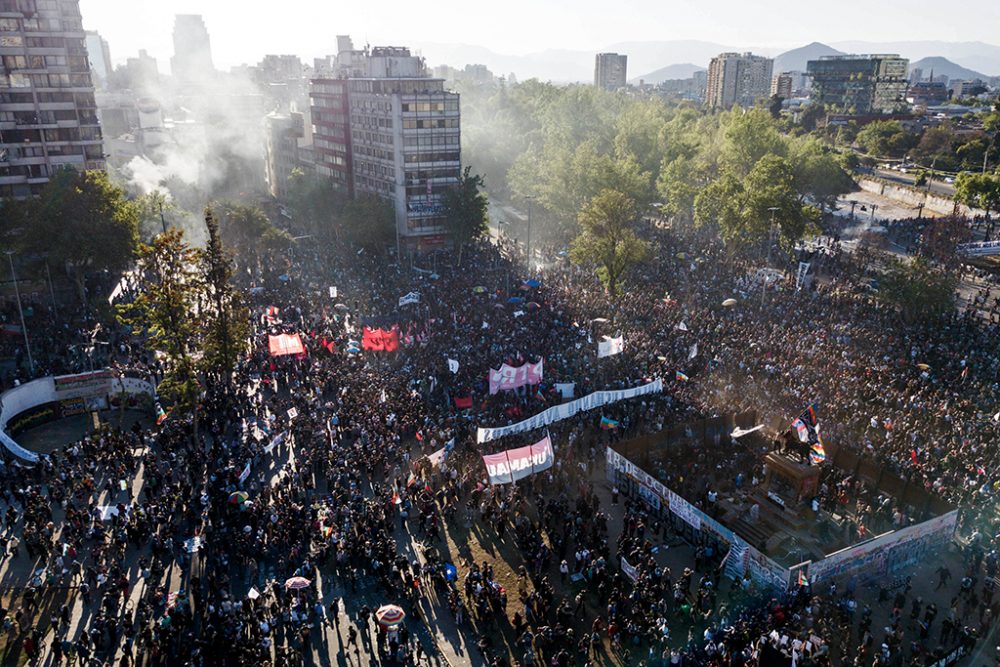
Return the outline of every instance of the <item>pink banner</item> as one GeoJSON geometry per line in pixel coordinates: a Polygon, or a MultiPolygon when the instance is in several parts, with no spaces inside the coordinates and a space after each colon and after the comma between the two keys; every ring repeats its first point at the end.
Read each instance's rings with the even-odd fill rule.
{"type": "Polygon", "coordinates": [[[553,465],[554,455],[550,439],[548,435],[542,440],[533,445],[505,451],[497,454],[485,455],[483,457],[491,484],[502,484],[515,482],[537,472],[544,471],[553,465]]]}
{"type": "Polygon", "coordinates": [[[536,385],[540,383],[543,377],[543,358],[534,364],[527,363],[519,367],[514,367],[504,364],[498,369],[490,369],[489,376],[490,394],[494,395],[502,390],[513,390],[526,385],[536,385]]]}

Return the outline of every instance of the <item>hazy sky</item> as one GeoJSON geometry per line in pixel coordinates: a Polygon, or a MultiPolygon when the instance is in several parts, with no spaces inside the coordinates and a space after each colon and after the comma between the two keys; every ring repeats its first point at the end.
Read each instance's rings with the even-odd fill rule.
{"type": "Polygon", "coordinates": [[[398,0],[357,1],[345,0],[80,0],[85,28],[97,30],[109,41],[113,59],[119,63],[143,47],[160,60],[160,71],[168,71],[174,13],[202,13],[211,36],[215,65],[223,69],[239,63],[256,63],[264,53],[294,53],[308,60],[334,51],[335,34],[350,34],[356,43],[406,45],[417,42],[443,42],[481,45],[500,53],[521,54],[553,47],[594,51],[619,41],[696,39],[736,46],[794,47],[813,41],[867,40],[872,41],[927,40],[999,42],[1000,4],[997,0],[963,0],[953,3],[930,0],[879,2],[871,0],[497,0],[482,2],[466,0],[428,0],[422,3],[398,0]]]}

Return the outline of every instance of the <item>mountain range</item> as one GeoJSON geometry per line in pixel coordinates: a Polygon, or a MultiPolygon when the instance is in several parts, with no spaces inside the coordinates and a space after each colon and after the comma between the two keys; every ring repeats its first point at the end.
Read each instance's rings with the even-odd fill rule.
{"type": "Polygon", "coordinates": [[[712,57],[724,52],[750,52],[778,58],[782,68],[776,63],[775,71],[802,70],[808,58],[839,53],[898,53],[914,62],[927,57],[942,57],[961,67],[990,76],[1000,75],[1000,46],[978,42],[915,41],[901,42],[849,42],[815,43],[788,51],[773,47],[735,46],[696,40],[620,42],[589,51],[562,49],[549,49],[521,55],[502,54],[483,47],[465,44],[420,42],[411,44],[432,66],[442,64],[459,67],[473,63],[484,64],[497,75],[515,74],[519,79],[535,78],[561,83],[593,81],[595,54],[599,52],[616,52],[628,55],[628,71],[653,74],[676,63],[691,63],[699,67],[706,67],[712,57]]]}
{"type": "Polygon", "coordinates": [[[971,80],[976,79],[986,79],[990,78],[981,73],[961,66],[943,57],[937,56],[932,57],[927,57],[910,63],[909,67],[911,72],[915,69],[921,69],[924,78],[928,78],[933,73],[935,77],[943,74],[947,76],[950,80],[957,79],[971,80]]]}
{"type": "Polygon", "coordinates": [[[703,71],[707,68],[688,63],[681,63],[667,66],[637,77],[630,79],[628,83],[637,84],[641,81],[646,84],[656,85],[666,80],[683,79],[691,78],[695,72],[703,71]]]}

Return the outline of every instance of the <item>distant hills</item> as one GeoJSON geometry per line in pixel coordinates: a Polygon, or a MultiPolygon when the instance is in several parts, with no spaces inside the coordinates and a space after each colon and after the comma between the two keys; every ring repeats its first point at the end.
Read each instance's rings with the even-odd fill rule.
{"type": "Polygon", "coordinates": [[[806,71],[807,61],[816,60],[824,56],[843,55],[843,52],[820,42],[814,42],[805,46],[782,53],[775,57],[773,70],[775,74],[792,71],[806,71]]]}
{"type": "MultiPolygon", "coordinates": [[[[480,46],[448,43],[412,43],[413,48],[432,66],[442,64],[459,67],[474,63],[484,64],[497,75],[515,74],[521,80],[532,78],[560,83],[593,82],[595,54],[599,52],[616,52],[628,55],[628,72],[644,74],[628,77],[635,82],[640,78],[651,81],[660,70],[676,67],[706,67],[712,57],[724,52],[750,52],[776,58],[775,72],[802,70],[809,59],[842,53],[898,53],[915,63],[925,58],[940,57],[961,68],[991,76],[1000,75],[1000,46],[978,42],[913,41],[909,42],[834,42],[827,44],[816,42],[785,52],[775,48],[763,48],[750,45],[736,46],[696,40],[622,42],[588,50],[549,49],[521,55],[501,54],[480,46]]],[[[668,71],[664,78],[686,78],[691,72],[682,77],[668,71]]]]}
{"type": "Polygon", "coordinates": [[[936,56],[934,57],[927,57],[910,63],[910,71],[918,68],[922,70],[924,79],[929,77],[932,71],[935,76],[944,75],[953,80],[964,80],[981,79],[986,81],[989,77],[981,73],[961,66],[943,57],[936,56]]]}
{"type": "Polygon", "coordinates": [[[695,72],[703,71],[707,68],[688,63],[683,63],[666,66],[641,76],[635,77],[629,80],[629,83],[636,84],[642,81],[646,84],[656,85],[664,81],[678,79],[687,79],[692,77],[695,72]]]}

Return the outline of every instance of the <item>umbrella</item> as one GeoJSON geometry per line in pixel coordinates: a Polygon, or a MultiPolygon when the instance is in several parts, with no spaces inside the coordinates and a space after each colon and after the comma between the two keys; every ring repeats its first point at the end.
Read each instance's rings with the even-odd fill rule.
{"type": "Polygon", "coordinates": [[[342,303],[338,303],[334,305],[334,309],[341,311],[349,311],[349,307],[346,305],[342,303]]]}
{"type": "Polygon", "coordinates": [[[722,302],[722,306],[727,307],[731,307],[736,305],[737,304],[737,300],[733,298],[728,298],[722,302]]]}
{"type": "Polygon", "coordinates": [[[360,353],[361,350],[357,347],[353,346],[351,346],[346,349],[347,354],[356,354],[360,353]]]}
{"type": "Polygon", "coordinates": [[[486,287],[481,286],[477,286],[472,289],[473,293],[480,294],[486,293],[487,291],[486,287]]]}
{"type": "Polygon", "coordinates": [[[607,318],[599,317],[591,320],[591,322],[596,323],[607,323],[609,320],[607,318]]]}
{"type": "Polygon", "coordinates": [[[925,363],[920,363],[916,364],[917,367],[918,368],[925,371],[930,369],[929,365],[925,363]]]}
{"type": "Polygon", "coordinates": [[[541,286],[541,282],[536,279],[529,279],[524,281],[523,286],[530,288],[537,288],[541,286]]]}
{"type": "Polygon", "coordinates": [[[246,502],[249,497],[247,493],[241,491],[237,491],[232,493],[229,497],[229,502],[234,505],[238,505],[246,502]]]}
{"type": "Polygon", "coordinates": [[[399,606],[389,604],[381,606],[376,612],[375,615],[380,625],[386,628],[396,626],[402,623],[405,618],[405,612],[399,606]]]}
{"type": "Polygon", "coordinates": [[[285,588],[293,590],[298,590],[306,588],[311,584],[310,580],[303,577],[292,577],[285,581],[285,588]]]}
{"type": "Polygon", "coordinates": [[[536,310],[542,307],[536,302],[529,302],[526,306],[528,310],[536,310]]]}
{"type": "Polygon", "coordinates": [[[510,297],[507,302],[507,303],[512,304],[518,304],[522,303],[526,300],[522,297],[514,296],[516,297],[510,297]]]}

